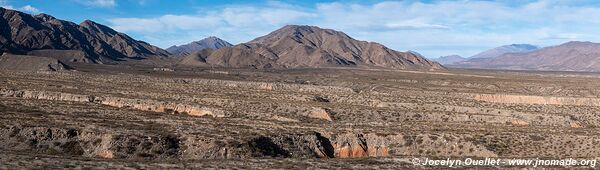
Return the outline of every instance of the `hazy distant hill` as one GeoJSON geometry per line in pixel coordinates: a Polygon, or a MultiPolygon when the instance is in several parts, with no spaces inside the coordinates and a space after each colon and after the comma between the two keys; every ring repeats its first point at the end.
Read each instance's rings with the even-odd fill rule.
{"type": "Polygon", "coordinates": [[[454,64],[467,60],[467,59],[461,56],[457,55],[451,55],[447,56],[442,56],[434,60],[444,65],[453,64],[454,64]]]}
{"type": "Polygon", "coordinates": [[[514,69],[535,70],[545,70],[568,71],[600,71],[600,44],[589,42],[570,42],[559,45],[544,48],[528,53],[510,53],[494,58],[475,61],[468,61],[472,63],[464,63],[463,67],[480,68],[514,69]]]}
{"type": "Polygon", "coordinates": [[[211,36],[206,38],[199,41],[195,41],[190,43],[178,46],[173,46],[166,49],[170,53],[175,55],[179,55],[183,56],[191,54],[207,48],[212,49],[220,49],[220,48],[233,46],[232,44],[217,37],[211,36]]]}
{"type": "Polygon", "coordinates": [[[533,51],[539,49],[539,47],[533,45],[527,44],[510,44],[512,45],[507,45],[498,47],[482,52],[471,57],[469,58],[492,58],[500,56],[509,53],[524,53],[533,51]]]}
{"type": "Polygon", "coordinates": [[[430,61],[412,53],[395,51],[377,43],[356,40],[341,32],[329,29],[324,29],[313,26],[307,26],[289,25],[246,43],[219,49],[212,51],[206,51],[202,54],[197,54],[188,56],[187,60],[197,62],[193,64],[183,62],[182,65],[198,65],[197,61],[204,61],[206,64],[216,66],[242,68],[246,67],[253,68],[293,68],[336,67],[375,67],[401,69],[445,69],[441,65],[436,62],[430,61]]]}

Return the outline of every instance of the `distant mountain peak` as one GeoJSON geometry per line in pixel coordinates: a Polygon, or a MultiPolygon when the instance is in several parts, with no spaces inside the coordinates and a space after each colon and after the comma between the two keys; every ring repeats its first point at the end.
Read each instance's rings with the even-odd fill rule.
{"type": "Polygon", "coordinates": [[[34,17],[39,19],[45,22],[56,19],[56,18],[50,15],[43,13],[41,13],[34,16],[34,17]]]}
{"type": "Polygon", "coordinates": [[[457,63],[462,62],[466,60],[467,59],[459,55],[449,55],[447,56],[442,56],[434,60],[441,64],[446,65],[452,65],[457,63]]]}
{"type": "Polygon", "coordinates": [[[302,29],[323,29],[317,26],[305,25],[285,25],[285,26],[277,30],[293,29],[297,30],[302,29]]]}
{"type": "Polygon", "coordinates": [[[346,34],[342,32],[331,29],[321,28],[316,26],[302,25],[287,25],[266,35],[257,38],[247,43],[265,43],[279,41],[286,39],[290,39],[298,43],[299,43],[311,46],[317,46],[322,45],[321,42],[313,39],[316,37],[327,35],[331,35],[333,37],[339,38],[349,40],[357,41],[346,34]],[[313,40],[308,40],[312,38],[313,40]]]}
{"type": "Polygon", "coordinates": [[[176,55],[180,55],[182,56],[187,55],[198,52],[204,49],[219,49],[221,48],[233,46],[232,44],[215,36],[210,36],[201,40],[188,43],[188,44],[179,45],[179,46],[175,45],[170,47],[166,49],[169,53],[176,55]]]}
{"type": "Polygon", "coordinates": [[[526,49],[535,50],[533,49],[538,49],[539,47],[534,45],[528,44],[511,44],[510,46],[517,48],[526,49]]]}
{"type": "Polygon", "coordinates": [[[221,39],[215,36],[209,36],[205,38],[203,39],[205,40],[221,40],[221,39]]]}

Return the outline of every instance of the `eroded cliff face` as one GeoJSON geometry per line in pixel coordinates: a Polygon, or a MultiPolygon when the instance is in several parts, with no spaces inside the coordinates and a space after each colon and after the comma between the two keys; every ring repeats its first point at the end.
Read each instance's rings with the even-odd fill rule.
{"type": "Polygon", "coordinates": [[[327,109],[312,107],[309,111],[305,113],[305,116],[312,118],[325,120],[328,121],[332,121],[331,115],[331,111],[327,109]]]}
{"type": "Polygon", "coordinates": [[[179,137],[171,135],[152,135],[130,134],[103,133],[90,130],[71,128],[26,127],[16,126],[7,126],[0,128],[0,133],[2,144],[0,148],[7,149],[9,146],[11,150],[24,151],[28,150],[48,154],[94,157],[111,159],[116,158],[122,159],[133,158],[158,159],[159,158],[176,158],[180,157],[180,144],[179,137]]]}
{"type": "Polygon", "coordinates": [[[529,104],[552,105],[563,105],[584,106],[600,106],[600,99],[594,98],[586,98],[564,97],[540,96],[517,95],[495,94],[471,94],[470,97],[476,100],[498,103],[506,103],[525,104],[529,104]]]}
{"type": "Polygon", "coordinates": [[[203,116],[224,117],[225,115],[223,111],[217,109],[209,108],[192,104],[186,104],[170,102],[163,102],[146,99],[134,99],[106,96],[98,96],[74,94],[59,92],[38,91],[24,90],[18,90],[0,89],[0,96],[7,97],[15,97],[29,99],[34,99],[77,102],[90,102],[120,108],[129,108],[139,110],[157,112],[172,113],[170,114],[177,113],[186,114],[192,116],[203,116]]]}
{"type": "Polygon", "coordinates": [[[231,138],[222,140],[208,139],[192,135],[162,134],[148,134],[144,135],[127,132],[123,134],[112,132],[104,132],[90,129],[70,128],[26,127],[18,126],[5,126],[0,129],[1,143],[0,148],[12,147],[11,150],[32,150],[40,153],[92,157],[111,159],[128,159],[132,158],[155,159],[219,159],[261,157],[304,158],[356,158],[389,156],[388,149],[383,139],[375,135],[353,134],[344,134],[333,136],[337,139],[332,140],[316,132],[312,133],[265,135],[259,135],[248,138],[240,139],[231,138]]]}
{"type": "Polygon", "coordinates": [[[389,156],[389,151],[386,145],[385,138],[374,135],[356,134],[350,134],[346,135],[342,135],[337,137],[333,143],[334,153],[335,157],[340,158],[350,158],[373,157],[382,157],[389,156]]]}

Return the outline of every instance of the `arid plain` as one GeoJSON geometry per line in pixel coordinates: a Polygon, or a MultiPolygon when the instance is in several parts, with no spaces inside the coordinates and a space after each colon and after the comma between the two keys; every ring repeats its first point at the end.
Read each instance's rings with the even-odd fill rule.
{"type": "Polygon", "coordinates": [[[600,155],[599,143],[600,107],[600,73],[495,71],[450,69],[445,71],[412,71],[364,69],[296,69],[274,70],[218,69],[158,69],[147,67],[128,67],[105,65],[78,64],[75,71],[37,72],[3,71],[0,75],[0,151],[1,166],[5,168],[71,168],[75,167],[134,168],[301,168],[414,168],[410,158],[580,158],[597,159],[600,155]]]}

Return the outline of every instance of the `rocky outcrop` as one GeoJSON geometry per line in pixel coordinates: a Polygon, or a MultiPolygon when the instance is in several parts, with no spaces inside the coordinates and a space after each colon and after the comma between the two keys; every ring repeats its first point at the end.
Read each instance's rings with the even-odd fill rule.
{"type": "Polygon", "coordinates": [[[91,96],[85,95],[73,94],[57,92],[35,91],[27,90],[16,90],[4,89],[0,89],[0,96],[7,97],[14,97],[30,99],[37,99],[48,100],[61,101],[84,102],[93,102],[94,98],[91,96]]]}
{"type": "Polygon", "coordinates": [[[582,124],[581,126],[580,123],[575,122],[571,122],[570,125],[571,128],[583,128],[582,124]]]}
{"type": "Polygon", "coordinates": [[[525,126],[529,125],[529,123],[523,120],[522,120],[516,119],[518,120],[512,120],[511,123],[512,125],[517,126],[525,126]]]}
{"type": "Polygon", "coordinates": [[[337,136],[332,145],[334,149],[334,156],[337,158],[351,158],[374,157],[382,157],[389,156],[389,150],[385,143],[385,139],[374,135],[369,135],[359,134],[353,135],[345,135],[337,136]]]}
{"type": "Polygon", "coordinates": [[[308,111],[305,115],[308,117],[312,118],[325,120],[329,121],[333,121],[332,120],[330,113],[331,112],[330,110],[321,108],[313,107],[312,109],[308,111]]]}
{"type": "Polygon", "coordinates": [[[171,135],[147,135],[131,134],[123,135],[97,132],[72,128],[34,127],[5,126],[0,128],[0,143],[0,149],[5,150],[17,151],[32,150],[41,153],[55,155],[64,155],[105,158],[107,159],[118,158],[120,159],[129,158],[156,159],[177,158],[181,156],[180,147],[180,140],[177,136],[171,135]]]}
{"type": "Polygon", "coordinates": [[[182,104],[166,102],[161,102],[153,100],[131,99],[115,97],[93,97],[93,102],[98,103],[105,105],[122,108],[130,108],[138,110],[157,112],[173,113],[177,113],[186,114],[192,116],[204,116],[206,115],[216,117],[223,117],[225,116],[223,112],[219,110],[215,109],[210,109],[205,107],[192,105],[188,104],[182,104]]]}
{"type": "Polygon", "coordinates": [[[212,140],[198,139],[189,139],[184,142],[187,149],[184,153],[184,157],[217,158],[271,157],[296,158],[352,158],[383,157],[390,156],[389,150],[386,144],[385,138],[372,134],[346,134],[326,135],[316,132],[312,133],[300,134],[284,134],[262,135],[250,138],[242,145],[229,145],[222,142],[217,142],[212,140]]]}
{"type": "Polygon", "coordinates": [[[25,90],[16,90],[0,89],[0,96],[9,97],[16,97],[30,99],[36,99],[60,101],[81,102],[91,102],[119,108],[128,108],[145,111],[169,113],[177,113],[186,114],[192,116],[203,116],[224,117],[225,115],[223,111],[216,109],[209,108],[192,104],[184,104],[169,102],[163,102],[145,99],[131,99],[118,97],[104,96],[97,96],[74,94],[58,92],[35,91],[25,90]]]}
{"type": "Polygon", "coordinates": [[[114,158],[114,155],[112,151],[106,150],[105,151],[101,151],[96,154],[96,157],[108,159],[110,159],[114,158]]]}

